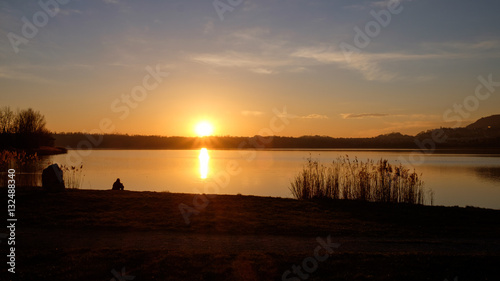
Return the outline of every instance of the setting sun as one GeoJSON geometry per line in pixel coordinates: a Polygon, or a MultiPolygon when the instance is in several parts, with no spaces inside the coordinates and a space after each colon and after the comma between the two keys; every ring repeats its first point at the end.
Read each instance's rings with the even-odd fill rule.
{"type": "Polygon", "coordinates": [[[196,134],[200,137],[208,136],[212,134],[213,132],[213,126],[208,122],[204,121],[199,123],[198,123],[195,128],[195,130],[196,134]]]}

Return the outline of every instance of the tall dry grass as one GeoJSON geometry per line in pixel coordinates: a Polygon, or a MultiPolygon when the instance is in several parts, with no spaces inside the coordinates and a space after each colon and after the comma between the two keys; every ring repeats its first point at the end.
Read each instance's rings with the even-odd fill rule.
{"type": "Polygon", "coordinates": [[[41,162],[37,154],[29,154],[23,151],[14,151],[4,150],[0,152],[0,186],[7,186],[7,179],[8,181],[7,173],[8,169],[15,169],[15,176],[16,186],[41,186],[41,172],[40,168],[41,162]]]}
{"type": "Polygon", "coordinates": [[[424,183],[419,174],[414,170],[412,171],[401,164],[397,165],[392,165],[386,160],[382,159],[377,162],[370,160],[365,162],[360,161],[356,158],[351,161],[348,155],[339,157],[329,165],[326,166],[309,158],[306,164],[302,170],[294,179],[291,183],[290,189],[294,197],[301,199],[324,198],[358,200],[374,202],[385,202],[418,204],[433,203],[433,198],[432,191],[428,191],[426,197],[426,191],[424,187],[424,183]]]}
{"type": "MultiPolygon", "coordinates": [[[[16,171],[15,176],[16,186],[42,186],[42,170],[51,164],[48,160],[43,162],[42,159],[35,154],[29,154],[23,151],[11,151],[5,150],[0,152],[0,186],[7,186],[7,179],[8,181],[7,173],[8,169],[15,169],[16,171]]],[[[63,178],[66,188],[75,189],[79,189],[82,185],[84,176],[83,173],[83,163],[79,166],[70,166],[62,165],[60,167],[63,172],[63,178]]]]}
{"type": "Polygon", "coordinates": [[[63,172],[63,178],[66,188],[73,189],[79,189],[81,186],[83,182],[84,175],[83,174],[83,164],[79,165],[81,166],[69,166],[63,165],[60,167],[63,172]]]}

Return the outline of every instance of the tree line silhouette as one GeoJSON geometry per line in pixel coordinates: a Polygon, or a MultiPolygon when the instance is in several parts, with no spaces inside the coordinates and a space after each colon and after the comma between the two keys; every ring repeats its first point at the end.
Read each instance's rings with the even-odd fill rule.
{"type": "Polygon", "coordinates": [[[203,147],[210,149],[335,149],[422,149],[418,144],[427,141],[432,140],[435,133],[445,136],[445,141],[434,143],[435,148],[473,148],[500,149],[500,115],[494,115],[483,118],[466,127],[454,128],[443,128],[425,131],[413,136],[397,133],[385,134],[368,138],[335,138],[327,136],[305,136],[297,137],[275,136],[258,136],[248,137],[226,136],[193,137],[167,136],[151,136],[122,134],[90,135],[81,132],[71,133],[51,133],[46,127],[45,117],[41,113],[30,108],[14,111],[7,106],[0,109],[0,150],[13,150],[17,149],[29,151],[45,146],[50,147],[54,146],[77,149],[89,147],[81,144],[89,141],[93,144],[92,148],[111,149],[195,149],[203,147]]]}
{"type": "Polygon", "coordinates": [[[31,108],[14,111],[8,106],[0,108],[0,149],[5,150],[11,150],[15,149],[28,150],[36,149],[42,146],[54,146],[54,139],[51,132],[46,127],[46,121],[44,116],[38,111],[36,111],[31,108]]]}
{"type": "MultiPolygon", "coordinates": [[[[54,135],[56,145],[68,148],[87,148],[81,145],[82,141],[93,140],[100,140],[94,148],[107,149],[196,149],[204,147],[210,149],[421,149],[418,144],[431,136],[433,129],[413,136],[396,133],[386,134],[368,138],[335,138],[327,136],[304,136],[300,137],[268,136],[238,137],[230,136],[189,137],[171,136],[151,136],[118,134],[96,135],[98,134],[89,135],[82,133],[60,133],[54,135]]],[[[437,148],[471,148],[483,148],[500,149],[500,130],[485,133],[482,129],[466,130],[467,133],[462,133],[462,128],[455,129],[440,129],[450,136],[446,141],[435,144],[437,148]],[[463,138],[458,135],[464,134],[463,138]]]]}

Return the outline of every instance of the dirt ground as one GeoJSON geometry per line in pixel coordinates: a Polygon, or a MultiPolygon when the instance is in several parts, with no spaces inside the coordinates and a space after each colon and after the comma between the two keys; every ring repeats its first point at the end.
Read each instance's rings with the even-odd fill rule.
{"type": "MultiPolygon", "coordinates": [[[[8,273],[4,268],[0,280],[275,280],[455,280],[500,280],[500,211],[475,208],[400,205],[346,201],[305,201],[266,197],[221,195],[205,197],[188,194],[118,191],[71,190],[63,193],[46,194],[35,188],[19,189],[16,198],[16,274],[8,273]],[[191,212],[187,223],[178,206],[191,212]]],[[[7,250],[7,245],[1,242],[2,251],[7,250]]]]}

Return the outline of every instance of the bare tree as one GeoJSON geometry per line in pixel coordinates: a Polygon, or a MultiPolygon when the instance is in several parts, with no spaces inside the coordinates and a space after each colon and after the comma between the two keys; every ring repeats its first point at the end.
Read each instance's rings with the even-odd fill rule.
{"type": "Polygon", "coordinates": [[[45,128],[46,124],[45,118],[39,111],[35,111],[30,108],[28,110],[20,110],[15,121],[15,132],[22,135],[27,134],[39,134],[48,133],[48,130],[45,128]]]}
{"type": "Polygon", "coordinates": [[[0,132],[1,134],[5,134],[14,133],[15,129],[15,125],[16,117],[14,113],[9,106],[6,106],[0,109],[0,132]]]}
{"type": "Polygon", "coordinates": [[[45,128],[46,124],[45,117],[38,111],[37,111],[30,108],[26,110],[19,110],[15,118],[14,125],[14,141],[13,146],[19,148],[26,149],[30,149],[37,148],[41,146],[52,146],[54,140],[49,130],[45,128]]]}

